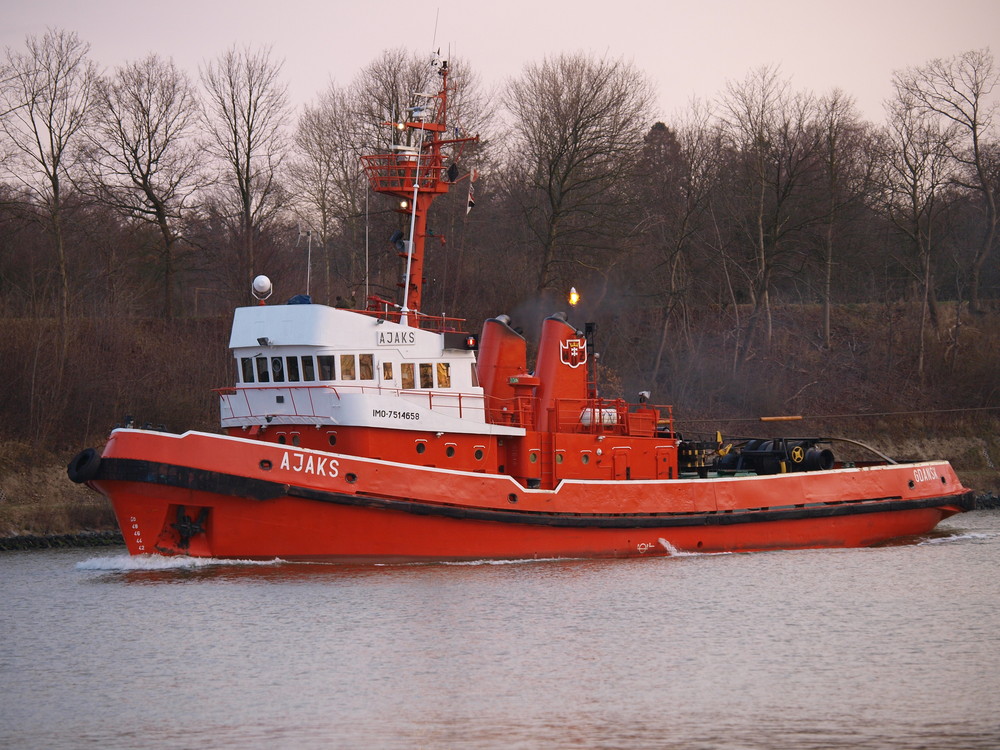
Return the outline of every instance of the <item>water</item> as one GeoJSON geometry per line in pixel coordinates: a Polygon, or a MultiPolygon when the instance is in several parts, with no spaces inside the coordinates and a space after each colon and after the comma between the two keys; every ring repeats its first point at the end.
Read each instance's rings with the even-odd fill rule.
{"type": "Polygon", "coordinates": [[[685,748],[1000,748],[1000,512],[979,511],[948,519],[931,538],[888,548],[681,556],[665,559],[375,566],[221,563],[129,558],[115,550],[33,551],[0,554],[0,748],[106,748],[685,748]]]}

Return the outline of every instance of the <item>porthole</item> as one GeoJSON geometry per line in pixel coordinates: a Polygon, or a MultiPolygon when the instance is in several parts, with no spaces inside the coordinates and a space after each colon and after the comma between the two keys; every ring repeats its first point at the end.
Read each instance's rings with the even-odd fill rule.
{"type": "Polygon", "coordinates": [[[273,465],[270,460],[264,459],[259,462],[260,468],[265,471],[270,471],[273,465]]]}
{"type": "Polygon", "coordinates": [[[532,463],[536,463],[538,460],[538,454],[535,452],[533,452],[529,454],[529,461],[532,463]]]}
{"type": "Polygon", "coordinates": [[[446,449],[446,455],[449,457],[453,457],[455,454],[455,447],[453,446],[448,446],[446,449]]]}
{"type": "Polygon", "coordinates": [[[278,436],[277,441],[278,443],[282,444],[286,444],[286,436],[282,434],[278,436]]]}
{"type": "Polygon", "coordinates": [[[557,453],[556,456],[556,463],[559,464],[563,463],[564,459],[564,455],[561,453],[557,453]]]}
{"type": "Polygon", "coordinates": [[[346,482],[351,484],[356,483],[357,479],[357,475],[353,473],[346,473],[345,478],[346,482]]]}
{"type": "Polygon", "coordinates": [[[590,460],[590,454],[586,453],[585,453],[581,455],[581,460],[583,464],[588,464],[590,460]]]}
{"type": "Polygon", "coordinates": [[[512,494],[509,494],[507,499],[509,503],[514,504],[518,503],[518,498],[516,494],[514,493],[510,493],[512,494]]]}
{"type": "Polygon", "coordinates": [[[328,437],[328,441],[329,445],[334,446],[335,446],[337,442],[337,438],[336,434],[331,433],[328,437]]]}
{"type": "Polygon", "coordinates": [[[480,449],[476,449],[474,453],[474,456],[477,461],[483,459],[484,455],[483,451],[480,449]]]}
{"type": "Polygon", "coordinates": [[[426,444],[422,442],[416,444],[416,451],[418,454],[422,454],[425,452],[426,448],[426,444]]]}
{"type": "Polygon", "coordinates": [[[296,434],[292,436],[292,443],[295,447],[300,445],[300,436],[296,434]]]}

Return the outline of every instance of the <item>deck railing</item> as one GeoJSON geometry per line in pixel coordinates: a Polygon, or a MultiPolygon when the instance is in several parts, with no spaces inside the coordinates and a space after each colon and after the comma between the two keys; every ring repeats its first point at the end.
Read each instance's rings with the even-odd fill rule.
{"type": "MultiPolygon", "coordinates": [[[[440,333],[449,332],[454,332],[462,330],[462,324],[466,323],[465,318],[431,315],[415,311],[408,311],[408,319],[411,326],[440,333]]],[[[357,312],[391,322],[399,323],[402,316],[401,306],[397,303],[375,295],[369,295],[367,299],[367,309],[357,311],[357,312]]]]}
{"type": "MultiPolygon", "coordinates": [[[[549,410],[549,426],[553,431],[567,433],[630,435],[674,434],[672,405],[632,404],[622,399],[599,399],[559,399],[549,410]]],[[[487,416],[492,423],[523,427],[531,430],[536,426],[535,399],[526,396],[506,399],[494,398],[487,399],[487,416]]]]}
{"type": "Polygon", "coordinates": [[[375,385],[342,385],[316,384],[286,385],[240,385],[232,387],[215,389],[223,404],[223,419],[282,417],[323,420],[332,418],[331,408],[324,408],[331,398],[335,401],[341,401],[350,394],[368,394],[382,396],[393,396],[431,411],[457,418],[464,418],[484,413],[484,400],[481,395],[468,393],[401,389],[375,385]],[[272,398],[265,403],[252,398],[253,394],[264,392],[272,398]],[[279,403],[276,397],[286,399],[279,403]]]}

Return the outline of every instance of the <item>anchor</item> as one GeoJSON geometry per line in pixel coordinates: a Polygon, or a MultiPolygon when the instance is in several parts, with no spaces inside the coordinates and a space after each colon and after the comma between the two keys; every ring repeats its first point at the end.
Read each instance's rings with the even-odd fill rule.
{"type": "Polygon", "coordinates": [[[188,549],[192,537],[205,532],[204,524],[208,516],[208,508],[202,508],[198,515],[196,521],[185,513],[185,506],[179,506],[177,513],[177,522],[170,526],[177,530],[179,535],[178,548],[183,549],[188,549]]]}

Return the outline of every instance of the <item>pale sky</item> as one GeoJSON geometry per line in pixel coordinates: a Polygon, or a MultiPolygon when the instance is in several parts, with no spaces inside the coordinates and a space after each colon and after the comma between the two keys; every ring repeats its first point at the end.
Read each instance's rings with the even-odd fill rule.
{"type": "Polygon", "coordinates": [[[426,3],[378,0],[175,0],[155,3],[132,0],[0,0],[0,46],[22,48],[27,34],[42,36],[48,26],[74,31],[91,45],[91,57],[106,70],[153,52],[172,59],[195,79],[200,65],[235,44],[271,45],[276,59],[284,59],[283,73],[294,105],[312,102],[331,80],[347,85],[358,70],[387,48],[401,46],[423,55],[436,48],[471,63],[486,85],[498,85],[519,74],[525,64],[561,52],[581,52],[627,58],[652,79],[659,93],[659,116],[668,123],[695,98],[711,101],[724,91],[727,81],[741,82],[749,72],[763,65],[778,65],[795,90],[824,94],[838,86],[855,98],[863,117],[881,122],[883,100],[890,95],[892,71],[988,45],[1000,60],[1000,0],[646,0],[575,0],[432,0],[426,3]]]}

